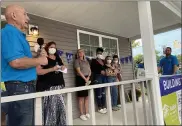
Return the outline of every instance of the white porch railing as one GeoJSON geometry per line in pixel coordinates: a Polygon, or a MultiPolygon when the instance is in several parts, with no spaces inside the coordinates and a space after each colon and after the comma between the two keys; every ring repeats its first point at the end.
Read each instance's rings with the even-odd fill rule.
{"type": "Polygon", "coordinates": [[[156,124],[155,116],[154,118],[153,116],[155,111],[153,105],[155,101],[152,92],[153,92],[151,86],[152,82],[152,78],[145,78],[141,79],[133,80],[119,82],[94,85],[80,87],[68,88],[59,90],[49,91],[19,95],[3,97],[1,99],[1,103],[5,103],[10,102],[22,100],[35,98],[36,99],[35,106],[35,125],[42,125],[42,105],[41,98],[45,96],[55,95],[60,94],[67,94],[66,101],[67,99],[67,110],[66,108],[67,114],[67,124],[69,125],[73,125],[72,102],[72,93],[83,90],[88,90],[89,92],[89,103],[91,118],[92,125],[96,125],[95,109],[94,90],[94,89],[104,87],[106,88],[106,97],[108,113],[108,123],[109,125],[113,125],[113,121],[112,108],[111,102],[110,87],[116,85],[120,85],[120,98],[122,109],[122,113],[123,125],[127,125],[127,117],[125,104],[124,86],[127,85],[132,85],[132,99],[134,115],[134,120],[136,125],[139,125],[138,115],[137,111],[136,102],[136,94],[135,90],[136,84],[139,84],[141,88],[142,96],[144,119],[146,125],[151,125],[156,124]],[[144,84],[145,83],[147,87],[147,92],[149,105],[150,115],[151,118],[148,121],[147,114],[148,114],[146,106],[146,98],[144,84]]]}

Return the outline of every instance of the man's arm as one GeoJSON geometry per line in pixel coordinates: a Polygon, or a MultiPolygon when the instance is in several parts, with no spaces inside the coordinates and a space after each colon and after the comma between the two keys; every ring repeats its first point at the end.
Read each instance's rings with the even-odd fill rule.
{"type": "Polygon", "coordinates": [[[176,74],[177,70],[178,70],[177,65],[174,65],[174,70],[173,74],[176,74]]]}
{"type": "Polygon", "coordinates": [[[158,73],[162,72],[161,71],[161,67],[159,65],[158,67],[158,73]]]}
{"type": "Polygon", "coordinates": [[[33,58],[29,58],[25,57],[23,58],[21,58],[13,60],[10,62],[9,63],[11,67],[18,69],[27,69],[33,67],[35,67],[39,65],[46,65],[47,63],[48,62],[46,57],[33,58]]]}
{"type": "Polygon", "coordinates": [[[161,59],[158,65],[158,73],[161,73],[161,68],[163,65],[163,59],[161,59]]]}
{"type": "Polygon", "coordinates": [[[176,74],[177,70],[178,61],[176,57],[174,55],[173,62],[173,74],[176,74]]]}

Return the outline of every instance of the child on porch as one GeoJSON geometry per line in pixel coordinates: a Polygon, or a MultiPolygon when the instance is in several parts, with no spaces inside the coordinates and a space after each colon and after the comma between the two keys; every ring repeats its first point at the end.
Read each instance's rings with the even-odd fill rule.
{"type": "MultiPolygon", "coordinates": [[[[114,55],[113,58],[112,62],[112,66],[114,67],[117,74],[116,77],[116,82],[118,82],[122,81],[121,68],[120,64],[119,63],[119,59],[118,55],[114,55]]],[[[118,103],[117,101],[118,105],[116,105],[120,108],[121,108],[120,97],[120,86],[116,86],[118,87],[118,103]]]]}
{"type": "MultiPolygon", "coordinates": [[[[105,65],[106,79],[107,83],[111,83],[116,82],[117,78],[116,79],[117,71],[114,69],[116,68],[111,65],[112,60],[110,56],[107,56],[105,59],[105,65]]],[[[113,111],[118,111],[119,109],[119,107],[117,107],[118,93],[117,86],[111,86],[111,94],[112,108],[113,111]]]]}

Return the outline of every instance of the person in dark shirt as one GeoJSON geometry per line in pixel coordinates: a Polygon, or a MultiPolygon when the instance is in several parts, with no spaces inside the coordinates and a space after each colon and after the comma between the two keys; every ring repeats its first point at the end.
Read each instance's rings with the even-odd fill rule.
{"type": "MultiPolygon", "coordinates": [[[[66,68],[63,63],[61,59],[57,53],[56,44],[55,42],[49,42],[45,47],[45,51],[47,52],[48,58],[47,56],[48,61],[48,65],[40,66],[37,67],[38,78],[37,81],[36,90],[38,91],[42,91],[59,90],[66,86],[64,81],[63,74],[63,73],[57,70],[62,70],[62,71],[66,68]]],[[[56,125],[54,126],[66,125],[66,117],[65,104],[63,98],[63,97],[60,93],[59,95],[55,95],[47,96],[43,98],[43,125],[56,125]]]]}
{"type": "MultiPolygon", "coordinates": [[[[91,80],[95,83],[93,84],[102,84],[106,82],[105,74],[105,70],[103,57],[102,53],[103,55],[103,49],[101,48],[97,48],[96,53],[97,57],[96,59],[92,59],[91,64],[91,69],[93,76],[93,80],[91,80]]],[[[106,104],[105,89],[106,88],[97,88],[95,91],[96,97],[98,108],[99,110],[97,111],[103,114],[107,113],[106,104]]]]}

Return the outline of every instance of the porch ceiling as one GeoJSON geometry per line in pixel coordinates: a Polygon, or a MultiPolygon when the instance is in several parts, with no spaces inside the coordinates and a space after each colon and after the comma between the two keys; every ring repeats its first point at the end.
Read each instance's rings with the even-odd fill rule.
{"type": "MultiPolygon", "coordinates": [[[[97,1],[91,2],[64,2],[66,1],[58,2],[37,2],[33,1],[35,2],[2,2],[2,7],[5,7],[10,4],[17,4],[22,6],[26,9],[28,13],[55,20],[84,27],[109,33],[129,38],[140,34],[139,20],[138,13],[138,9],[137,2],[96,2],[97,1]]],[[[181,23],[181,19],[175,14],[159,2],[155,1],[156,2],[151,2],[151,7],[152,11],[153,21],[154,30],[156,30],[170,26],[176,24],[181,23]]],[[[180,7],[180,1],[178,4],[176,1],[176,7],[180,7]]]]}

